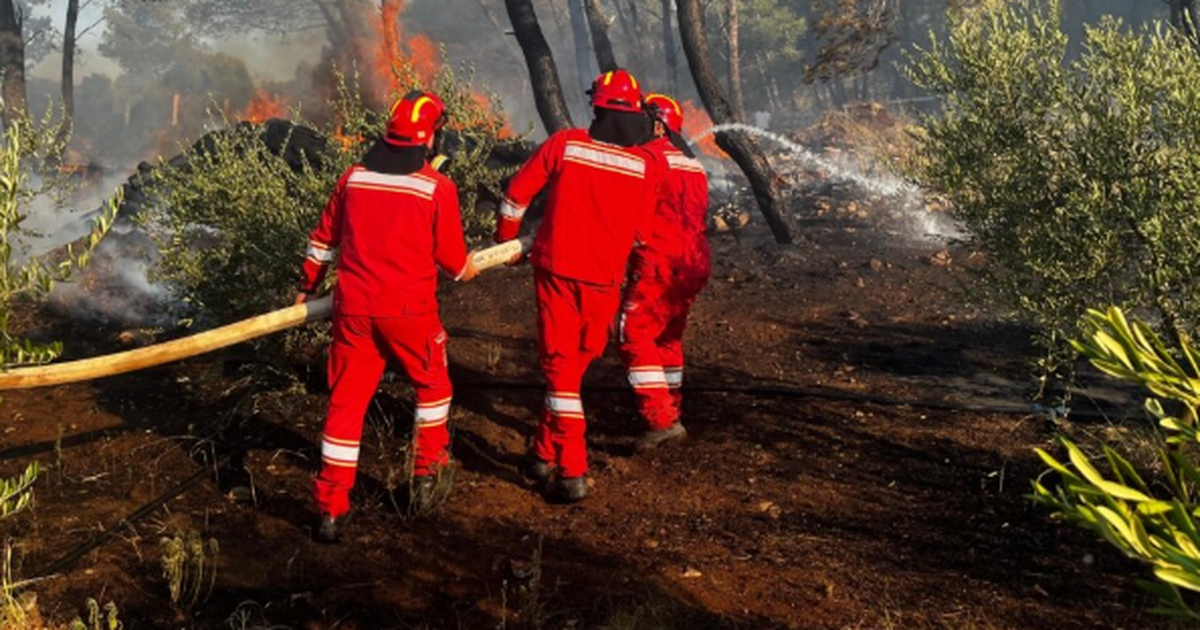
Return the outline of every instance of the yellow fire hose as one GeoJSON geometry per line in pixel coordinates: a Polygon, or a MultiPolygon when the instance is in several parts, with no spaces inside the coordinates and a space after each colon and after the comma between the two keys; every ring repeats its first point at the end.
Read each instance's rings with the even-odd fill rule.
{"type": "MultiPolygon", "coordinates": [[[[0,390],[24,389],[76,382],[125,373],[180,360],[209,352],[306,323],[329,318],[332,312],[332,297],[326,297],[281,309],[187,337],[146,347],[93,358],[42,366],[16,369],[0,373],[0,390]]],[[[474,265],[481,271],[499,266],[529,247],[529,239],[519,239],[484,249],[473,254],[474,265]]]]}

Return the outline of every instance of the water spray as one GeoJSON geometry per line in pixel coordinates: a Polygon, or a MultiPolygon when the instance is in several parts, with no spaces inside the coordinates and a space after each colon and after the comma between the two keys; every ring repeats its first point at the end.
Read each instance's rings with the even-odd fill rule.
{"type": "Polygon", "coordinates": [[[833,178],[853,182],[872,192],[884,196],[906,196],[919,192],[916,187],[893,177],[871,177],[834,163],[821,157],[806,147],[790,140],[786,137],[754,126],[741,123],[727,123],[714,126],[689,138],[689,143],[694,143],[709,135],[729,131],[735,131],[770,140],[783,147],[809,165],[829,173],[833,178]]]}

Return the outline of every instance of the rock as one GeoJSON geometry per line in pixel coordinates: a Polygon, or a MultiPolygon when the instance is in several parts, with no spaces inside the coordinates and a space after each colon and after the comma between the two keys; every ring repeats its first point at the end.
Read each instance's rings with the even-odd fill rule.
{"type": "Polygon", "coordinates": [[[951,262],[951,256],[948,250],[944,249],[930,256],[929,262],[936,266],[948,266],[951,262]]]}
{"type": "Polygon", "coordinates": [[[869,266],[872,272],[879,272],[884,269],[885,265],[882,261],[878,259],[872,258],[869,262],[869,266]]]}
{"type": "Polygon", "coordinates": [[[846,315],[848,323],[855,328],[860,329],[864,329],[870,326],[870,323],[860,314],[854,311],[849,311],[846,315]]]}
{"type": "Polygon", "coordinates": [[[734,219],[734,227],[739,229],[744,227],[750,222],[751,216],[748,211],[743,210],[738,212],[738,213],[734,219]]]}
{"type": "Polygon", "coordinates": [[[713,219],[714,230],[719,233],[726,232],[730,230],[728,223],[720,216],[714,216],[713,219]]]}
{"type": "Polygon", "coordinates": [[[683,572],[682,577],[688,579],[694,579],[698,578],[703,577],[703,573],[696,569],[692,567],[687,567],[685,571],[683,572]]]}

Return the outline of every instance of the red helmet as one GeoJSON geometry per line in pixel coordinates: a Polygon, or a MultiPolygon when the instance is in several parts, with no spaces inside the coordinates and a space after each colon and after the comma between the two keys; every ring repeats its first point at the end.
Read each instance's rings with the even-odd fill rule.
{"type": "Polygon", "coordinates": [[[627,71],[619,69],[601,74],[594,81],[592,87],[588,93],[591,97],[591,103],[593,107],[632,112],[638,112],[642,111],[641,92],[636,79],[627,71]]]}
{"type": "Polygon", "coordinates": [[[409,93],[393,105],[384,138],[385,142],[395,146],[423,146],[445,123],[445,105],[439,97],[432,93],[416,91],[409,93]]]}
{"type": "Polygon", "coordinates": [[[676,133],[682,133],[683,117],[682,108],[676,100],[663,94],[652,94],[645,97],[645,105],[653,119],[662,123],[676,133]]]}

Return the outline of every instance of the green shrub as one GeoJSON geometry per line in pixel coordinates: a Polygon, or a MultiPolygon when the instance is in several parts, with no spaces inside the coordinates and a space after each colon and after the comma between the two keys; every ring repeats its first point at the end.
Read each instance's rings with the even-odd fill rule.
{"type": "Polygon", "coordinates": [[[61,342],[39,344],[20,337],[12,328],[13,307],[21,300],[36,300],[47,297],[56,282],[68,281],[73,272],[87,265],[94,250],[111,228],[120,200],[120,191],[105,206],[89,234],[69,245],[57,261],[45,256],[27,256],[24,238],[30,235],[22,224],[28,219],[27,204],[37,196],[53,200],[66,189],[66,184],[53,170],[45,167],[53,164],[65,145],[61,125],[51,124],[49,114],[38,124],[30,120],[12,120],[4,132],[0,149],[0,370],[16,366],[50,362],[62,353],[61,342]]]}
{"type": "MultiPolygon", "coordinates": [[[[140,216],[162,251],[152,273],[208,322],[227,323],[288,304],[294,293],[308,234],[313,229],[338,178],[381,134],[387,115],[364,106],[356,77],[339,77],[332,105],[333,119],[318,128],[326,141],[319,159],[310,155],[300,168],[294,168],[265,144],[261,127],[218,120],[226,131],[209,135],[202,150],[189,150],[187,164],[160,163],[149,185],[153,201],[140,216]]],[[[490,230],[491,214],[473,211],[479,191],[500,192],[500,181],[509,171],[489,165],[487,159],[502,134],[504,120],[495,100],[483,101],[471,91],[470,80],[447,69],[441,72],[432,88],[448,102],[449,128],[461,141],[447,174],[459,184],[467,232],[481,234],[490,230]]]]}
{"type": "Polygon", "coordinates": [[[1104,445],[1102,464],[1094,464],[1079,446],[1065,438],[1059,438],[1068,455],[1062,462],[1041,449],[1036,452],[1057,476],[1057,484],[1044,483],[1045,475],[1033,483],[1034,501],[1053,510],[1055,516],[1096,533],[1126,555],[1151,566],[1154,581],[1139,580],[1139,584],[1160,599],[1154,612],[1200,620],[1194,605],[1200,589],[1200,533],[1197,526],[1200,509],[1200,428],[1197,423],[1197,409],[1200,404],[1200,350],[1184,339],[1174,348],[1168,348],[1161,338],[1143,321],[1128,321],[1120,309],[1113,307],[1106,313],[1091,310],[1084,321],[1085,339],[1071,344],[1095,366],[1112,377],[1141,384],[1155,396],[1147,399],[1144,407],[1161,429],[1157,435],[1158,466],[1140,472],[1115,449],[1104,445]]]}
{"type": "Polygon", "coordinates": [[[908,55],[907,75],[919,86],[945,99],[941,113],[923,118],[921,129],[914,131],[920,148],[906,168],[913,181],[951,201],[951,214],[965,228],[968,244],[984,252],[989,262],[982,278],[982,296],[1036,328],[1036,340],[1047,352],[1042,374],[1052,373],[1070,353],[1066,340],[1076,336],[1081,315],[1098,300],[1128,308],[1142,308],[1168,330],[1196,332],[1200,317],[1200,213],[1200,57],[1186,39],[1162,24],[1133,33],[1111,16],[1087,30],[1079,58],[1068,60],[1068,40],[1057,20],[1058,2],[1025,1],[954,15],[948,35],[908,55]]]}

